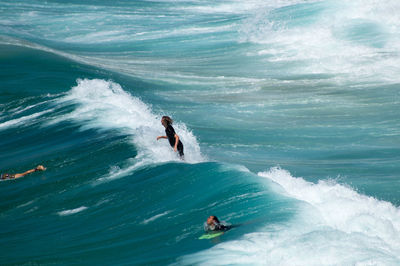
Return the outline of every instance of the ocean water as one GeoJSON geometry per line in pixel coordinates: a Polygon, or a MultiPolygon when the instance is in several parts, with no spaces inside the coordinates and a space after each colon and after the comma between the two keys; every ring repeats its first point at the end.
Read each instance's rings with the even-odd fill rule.
{"type": "Polygon", "coordinates": [[[43,163],[48,171],[32,174],[20,179],[0,182],[0,265],[46,265],[50,264],[119,265],[400,265],[400,70],[400,2],[392,0],[382,2],[371,0],[356,1],[245,0],[76,1],[0,0],[0,172],[19,173],[43,163]],[[180,160],[165,140],[155,140],[165,132],[159,120],[165,114],[175,119],[174,126],[184,145],[185,161],[180,160]],[[203,233],[203,223],[209,215],[216,215],[222,220],[238,226],[213,240],[198,240],[203,233]]]}

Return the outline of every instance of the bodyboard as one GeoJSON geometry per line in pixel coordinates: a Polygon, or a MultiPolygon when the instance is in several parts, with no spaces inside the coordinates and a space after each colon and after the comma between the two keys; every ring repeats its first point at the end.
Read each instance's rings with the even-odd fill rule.
{"type": "Polygon", "coordinates": [[[199,237],[199,239],[211,239],[219,236],[225,233],[223,232],[225,231],[218,231],[216,232],[206,233],[199,237]]]}

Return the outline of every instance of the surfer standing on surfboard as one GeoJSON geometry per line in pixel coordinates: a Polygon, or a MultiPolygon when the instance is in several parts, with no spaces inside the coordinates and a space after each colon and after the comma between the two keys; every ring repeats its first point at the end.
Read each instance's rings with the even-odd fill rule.
{"type": "Polygon", "coordinates": [[[179,151],[179,155],[182,160],[184,159],[183,145],[179,137],[175,132],[174,128],[172,126],[173,120],[168,116],[163,116],[161,120],[162,125],[165,127],[166,136],[158,136],[157,139],[158,141],[161,137],[162,138],[168,139],[170,144],[173,148],[175,152],[179,151]]]}

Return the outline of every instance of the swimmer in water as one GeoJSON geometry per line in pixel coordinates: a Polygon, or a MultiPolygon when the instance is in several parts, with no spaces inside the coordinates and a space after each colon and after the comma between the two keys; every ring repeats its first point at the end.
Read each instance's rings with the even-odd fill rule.
{"type": "Polygon", "coordinates": [[[175,132],[174,128],[172,126],[173,120],[168,116],[163,116],[161,120],[162,125],[165,127],[166,136],[158,136],[157,139],[158,140],[161,138],[168,139],[170,144],[173,148],[175,152],[179,151],[179,155],[182,160],[184,159],[183,145],[179,137],[175,132]]]}
{"type": "Polygon", "coordinates": [[[29,170],[23,173],[11,174],[6,173],[2,174],[1,175],[1,179],[3,180],[16,179],[22,177],[23,177],[28,174],[38,171],[44,171],[47,169],[44,166],[40,165],[39,164],[36,168],[29,170]]]}

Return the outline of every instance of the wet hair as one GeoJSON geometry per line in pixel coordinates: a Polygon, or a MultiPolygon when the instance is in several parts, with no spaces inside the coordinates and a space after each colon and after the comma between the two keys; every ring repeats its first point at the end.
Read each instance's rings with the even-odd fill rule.
{"type": "Polygon", "coordinates": [[[173,120],[168,116],[163,116],[162,119],[164,121],[166,121],[167,125],[171,125],[173,122],[173,120]]]}
{"type": "Polygon", "coordinates": [[[220,222],[216,216],[212,215],[212,216],[215,221],[215,222],[220,223],[220,222]]]}

